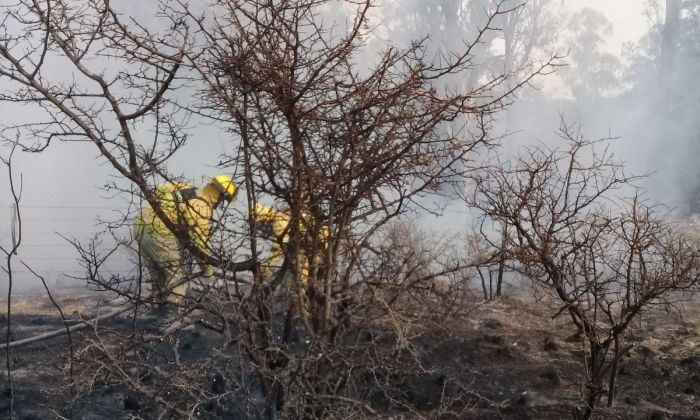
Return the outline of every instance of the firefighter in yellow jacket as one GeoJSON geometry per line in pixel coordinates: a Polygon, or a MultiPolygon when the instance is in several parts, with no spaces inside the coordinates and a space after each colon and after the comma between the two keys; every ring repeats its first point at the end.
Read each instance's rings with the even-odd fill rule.
{"type": "MultiPolygon", "coordinates": [[[[169,303],[174,305],[161,305],[177,307],[188,289],[183,262],[183,239],[190,242],[206,255],[210,254],[209,243],[213,212],[224,200],[230,201],[235,197],[236,187],[231,178],[225,175],[219,175],[207,179],[209,183],[198,189],[184,183],[170,183],[159,186],[156,190],[155,194],[161,208],[170,221],[184,229],[187,238],[178,238],[157,215],[153,208],[148,204],[143,207],[133,223],[134,236],[138,242],[140,255],[150,274],[154,292],[162,303],[169,303]]],[[[203,277],[212,277],[214,268],[204,261],[199,260],[203,277]]]]}
{"type": "Polygon", "coordinates": [[[267,257],[263,258],[261,265],[263,278],[268,278],[278,269],[281,267],[284,257],[283,244],[289,243],[289,233],[288,231],[290,219],[288,212],[274,210],[273,208],[261,205],[256,203],[254,211],[255,219],[259,231],[265,239],[272,240],[271,248],[267,257]]]}
{"type": "MultiPolygon", "coordinates": [[[[269,255],[261,262],[263,277],[271,277],[276,269],[281,267],[285,255],[283,248],[290,242],[289,231],[289,225],[291,221],[291,217],[288,211],[278,211],[266,206],[256,204],[254,211],[255,215],[255,220],[264,236],[273,241],[269,255]]],[[[293,290],[295,276],[300,291],[305,292],[308,287],[309,270],[311,260],[302,246],[299,252],[297,262],[297,276],[290,270],[280,274],[279,280],[287,290],[293,290]]],[[[321,248],[320,252],[316,252],[314,257],[316,265],[320,262],[328,237],[328,230],[326,226],[320,229],[317,245],[321,248]]],[[[307,234],[310,227],[310,216],[302,212],[302,220],[298,230],[300,234],[307,234]]]]}

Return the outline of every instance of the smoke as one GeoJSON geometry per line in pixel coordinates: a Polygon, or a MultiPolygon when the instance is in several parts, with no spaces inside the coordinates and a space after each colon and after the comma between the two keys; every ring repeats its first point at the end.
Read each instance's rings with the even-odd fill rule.
{"type": "MultiPolygon", "coordinates": [[[[660,68],[662,22],[649,22],[642,2],[626,2],[624,6],[602,0],[571,3],[531,0],[518,9],[520,2],[506,1],[504,6],[516,9],[498,21],[473,52],[474,71],[467,80],[451,80],[451,84],[468,87],[505,69],[527,71],[528,63],[536,62],[556,50],[568,54],[569,67],[539,80],[520,92],[516,102],[494,122],[492,137],[504,136],[498,152],[507,157],[515,155],[525,145],[540,142],[556,148],[561,140],[553,134],[562,119],[580,124],[586,138],[620,137],[611,144],[619,158],[627,163],[629,173],[652,175],[642,185],[649,189],[649,199],[686,212],[693,211],[697,174],[696,168],[698,93],[692,82],[700,60],[691,60],[693,41],[700,37],[694,8],[683,11],[676,59],[671,67],[660,68]]],[[[87,241],[96,233],[108,231],[109,224],[127,218],[136,207],[107,187],[130,188],[98,155],[92,145],[83,143],[55,143],[41,153],[18,152],[13,161],[16,180],[21,179],[22,246],[18,256],[54,284],[83,273],[74,248],[65,238],[87,241]]],[[[414,39],[430,35],[426,56],[435,56],[464,46],[485,24],[486,12],[494,9],[494,3],[486,0],[389,0],[372,10],[372,32],[361,60],[370,65],[379,50],[389,45],[404,46],[414,39]]],[[[169,171],[199,183],[204,175],[214,174],[221,154],[229,151],[233,140],[223,127],[193,116],[187,123],[188,143],[170,162],[169,171]]],[[[438,230],[466,229],[473,216],[458,198],[429,197],[425,203],[442,210],[442,217],[425,215],[421,222],[438,230]]],[[[0,168],[0,246],[11,245],[11,199],[6,168],[0,168]]],[[[153,30],[167,30],[166,20],[158,17],[158,7],[151,2],[126,2],[123,11],[153,30]]],[[[36,111],[0,100],[0,115],[5,126],[32,122],[36,111]]],[[[326,25],[342,25],[350,9],[328,6],[322,15],[326,25]]],[[[109,264],[116,274],[133,270],[132,256],[125,250],[109,264]]],[[[20,265],[15,276],[20,288],[38,287],[39,283],[20,265]]],[[[195,87],[182,87],[173,96],[183,105],[193,105],[195,87]]],[[[52,67],[52,76],[61,81],[76,77],[67,65],[59,64],[52,67]]],[[[147,122],[139,133],[147,141],[155,135],[147,122]]],[[[0,91],[18,88],[0,76],[0,91]]],[[[128,228],[114,231],[117,237],[128,238],[128,228]]],[[[109,248],[114,242],[106,235],[102,247],[109,248]]],[[[0,296],[7,275],[0,273],[0,296]]],[[[4,145],[0,152],[5,158],[10,150],[4,145]]],[[[206,10],[205,2],[195,3],[200,10],[206,10]]]]}
{"type": "MultiPolygon", "coordinates": [[[[556,148],[564,145],[555,134],[562,118],[569,124],[580,126],[583,136],[590,140],[611,137],[610,146],[617,158],[625,163],[627,174],[648,176],[637,184],[647,191],[645,197],[649,202],[665,206],[680,218],[697,211],[698,176],[695,161],[698,150],[698,90],[693,80],[700,63],[697,59],[698,13],[693,1],[685,1],[677,25],[678,36],[666,47],[673,50],[673,61],[665,64],[662,59],[664,46],[662,36],[666,23],[663,19],[663,1],[621,5],[591,0],[574,5],[557,2],[527,2],[520,10],[514,38],[521,37],[510,60],[519,65],[509,66],[505,32],[513,18],[501,21],[489,47],[480,52],[485,74],[511,67],[517,72],[522,63],[537,60],[554,50],[567,53],[568,66],[522,90],[517,101],[499,117],[492,131],[494,137],[504,136],[498,152],[502,158],[514,157],[525,145],[537,143],[556,148]],[[661,6],[661,21],[649,19],[653,5],[661,6]]],[[[461,22],[431,26],[434,44],[449,47],[441,40],[451,40],[449,44],[482,23],[462,14],[456,14],[461,22]]],[[[455,220],[447,216],[445,227],[454,226],[455,220]]],[[[439,2],[453,6],[460,2],[439,2]]],[[[416,2],[400,2],[416,7],[416,2]]]]}

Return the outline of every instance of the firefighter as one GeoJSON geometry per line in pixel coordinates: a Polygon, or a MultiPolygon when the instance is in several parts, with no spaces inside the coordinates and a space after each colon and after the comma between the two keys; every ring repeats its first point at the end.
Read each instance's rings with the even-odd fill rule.
{"type": "MultiPolygon", "coordinates": [[[[173,233],[157,215],[153,208],[148,204],[143,207],[133,222],[133,232],[139,246],[139,253],[149,272],[155,297],[160,300],[159,311],[160,316],[167,318],[175,314],[188,288],[187,275],[183,259],[184,242],[188,242],[204,255],[209,255],[209,241],[213,212],[223,201],[229,202],[234,199],[237,189],[231,178],[225,175],[218,175],[207,179],[208,183],[199,189],[185,183],[167,183],[156,188],[155,195],[160,207],[171,222],[183,229],[179,234],[173,233]]],[[[214,267],[199,257],[201,277],[212,277],[214,267]]]]}
{"type": "MultiPolygon", "coordinates": [[[[296,276],[290,264],[284,264],[285,253],[290,241],[290,229],[291,216],[287,208],[280,211],[256,203],[254,211],[256,224],[263,237],[272,241],[270,253],[261,261],[262,274],[264,278],[272,278],[273,287],[280,283],[283,288],[297,296],[294,302],[292,312],[298,316],[300,309],[304,308],[301,297],[308,292],[308,281],[311,262],[306,249],[311,243],[307,234],[310,228],[311,217],[306,213],[301,214],[302,219],[298,231],[302,238],[297,256],[296,276]]],[[[314,252],[314,258],[316,267],[320,263],[328,237],[328,230],[325,226],[320,229],[317,245],[321,248],[319,252],[314,252]]],[[[292,256],[286,255],[287,259],[292,256]]]]}
{"type": "Polygon", "coordinates": [[[288,231],[290,219],[288,212],[275,210],[271,207],[264,206],[256,203],[254,212],[255,216],[255,220],[262,237],[271,241],[271,248],[268,256],[263,259],[261,263],[262,274],[263,278],[270,278],[277,269],[281,268],[284,257],[283,246],[289,243],[289,233],[288,231]]]}

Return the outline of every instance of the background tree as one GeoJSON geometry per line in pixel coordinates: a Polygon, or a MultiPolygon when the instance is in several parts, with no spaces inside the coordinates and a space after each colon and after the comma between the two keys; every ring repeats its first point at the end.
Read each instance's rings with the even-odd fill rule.
{"type": "Polygon", "coordinates": [[[605,51],[605,45],[613,33],[613,25],[600,13],[588,8],[584,8],[568,17],[567,27],[572,31],[568,41],[569,51],[569,66],[562,74],[562,78],[576,99],[585,99],[612,95],[623,90],[622,69],[622,64],[615,54],[605,51]]]}
{"type": "Polygon", "coordinates": [[[662,174],[651,187],[655,195],[662,197],[661,201],[674,203],[684,212],[691,214],[697,212],[698,194],[698,176],[692,157],[696,155],[698,148],[696,111],[700,105],[694,75],[700,65],[698,58],[698,3],[692,0],[647,1],[646,11],[649,23],[649,32],[628,52],[629,68],[629,79],[632,85],[631,94],[637,97],[631,101],[640,101],[645,104],[636,120],[629,122],[640,129],[633,132],[635,137],[649,144],[648,165],[662,174]],[[648,90],[649,85],[657,87],[652,91],[648,90]],[[671,126],[667,123],[671,120],[675,121],[671,126]]]}

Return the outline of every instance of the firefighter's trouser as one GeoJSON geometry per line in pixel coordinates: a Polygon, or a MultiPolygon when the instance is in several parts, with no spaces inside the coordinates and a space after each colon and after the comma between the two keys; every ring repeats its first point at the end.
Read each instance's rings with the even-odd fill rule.
{"type": "Polygon", "coordinates": [[[186,294],[188,287],[188,283],[185,278],[185,273],[182,256],[182,247],[177,239],[173,236],[166,236],[150,231],[146,228],[135,232],[139,247],[139,251],[143,262],[147,268],[151,279],[153,292],[160,298],[161,302],[166,302],[178,304],[186,294]]]}
{"type": "Polygon", "coordinates": [[[295,275],[294,270],[288,264],[284,263],[280,266],[280,262],[284,261],[284,257],[280,249],[273,249],[270,256],[262,262],[263,277],[274,284],[274,287],[280,287],[281,290],[285,291],[292,300],[292,306],[291,311],[294,317],[301,315],[302,311],[306,311],[304,301],[308,286],[309,268],[309,262],[304,253],[300,252],[298,259],[299,269],[298,275],[295,275]]]}

